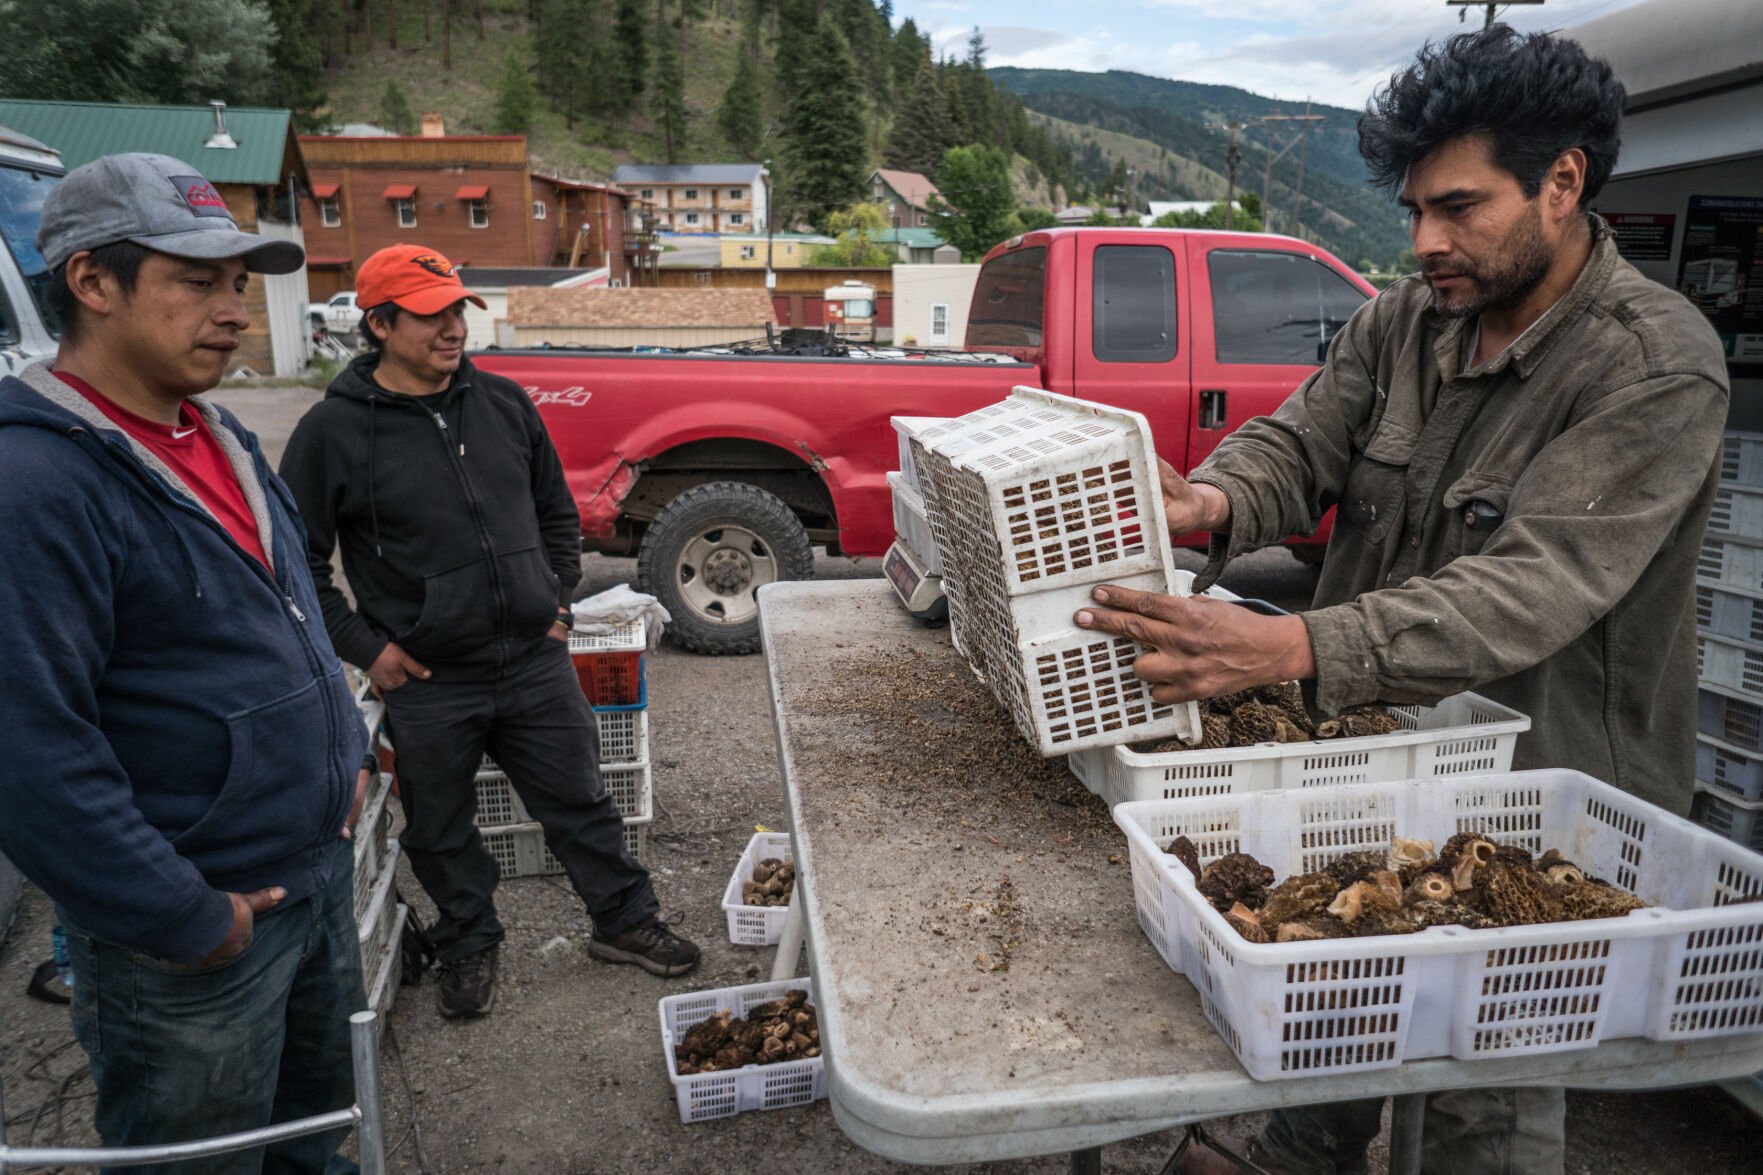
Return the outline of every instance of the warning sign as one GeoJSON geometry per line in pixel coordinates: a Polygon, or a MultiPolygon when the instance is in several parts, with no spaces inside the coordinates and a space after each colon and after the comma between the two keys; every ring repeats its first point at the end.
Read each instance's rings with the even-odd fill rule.
{"type": "Polygon", "coordinates": [[[1613,231],[1619,255],[1630,261],[1654,261],[1669,260],[1676,219],[1675,213],[1607,213],[1603,214],[1613,231]]]}

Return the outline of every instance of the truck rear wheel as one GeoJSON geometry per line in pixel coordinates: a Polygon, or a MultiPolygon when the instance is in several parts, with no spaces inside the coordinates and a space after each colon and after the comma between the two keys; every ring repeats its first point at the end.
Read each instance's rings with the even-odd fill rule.
{"type": "Polygon", "coordinates": [[[671,614],[674,640],[687,649],[706,654],[746,654],[760,650],[756,588],[775,581],[812,578],[812,549],[802,523],[780,498],[756,487],[736,482],[715,482],[691,488],[669,502],[648,527],[639,552],[638,581],[642,590],[656,596],[671,614]]]}

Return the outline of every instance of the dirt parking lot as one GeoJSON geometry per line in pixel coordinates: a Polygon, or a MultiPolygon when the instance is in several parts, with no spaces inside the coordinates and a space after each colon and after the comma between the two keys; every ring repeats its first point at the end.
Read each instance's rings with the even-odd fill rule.
{"type": "MultiPolygon", "coordinates": [[[[680,1125],[663,1061],[656,1003],[663,995],[764,979],[775,952],[729,945],[719,897],[753,829],[784,827],[769,706],[760,658],[699,658],[664,646],[648,667],[657,812],[646,854],[665,908],[706,951],[698,973],[672,982],[590,960],[583,949],[591,928],[579,902],[560,877],[505,881],[497,903],[508,931],[496,1012],[475,1023],[444,1022],[435,1012],[433,982],[403,989],[389,1019],[385,1095],[393,1171],[587,1173],[883,1172],[903,1169],[859,1150],[845,1139],[826,1104],[689,1126],[680,1125]]],[[[1704,1088],[1660,1093],[1569,1096],[1570,1175],[1763,1172],[1763,1128],[1724,1093],[1704,1088]]],[[[62,1010],[24,997],[29,972],[48,952],[52,912],[41,894],[30,890],[0,954],[0,1076],[5,1083],[8,1140],[16,1143],[91,1142],[91,1088],[62,1010]]],[[[220,393],[275,451],[316,393],[309,389],[233,389],[220,393]]],[[[1247,559],[1228,586],[1290,607],[1304,604],[1313,574],[1277,550],[1247,559]]],[[[1156,1173],[1178,1140],[1164,1133],[1106,1147],[1102,1169],[1117,1173],[1156,1173]]],[[[635,560],[589,556],[583,592],[629,581],[635,560]]],[[[1063,1155],[956,1169],[1004,1174],[1065,1171],[1063,1155]]],[[[876,562],[822,558],[817,569],[824,576],[874,576],[876,562]]],[[[1096,902],[1132,902],[1125,865],[1097,886],[1096,902]]],[[[406,867],[399,887],[419,912],[427,906],[406,867]]],[[[1246,1117],[1218,1124],[1224,1133],[1245,1134],[1256,1122],[1246,1117]]]]}

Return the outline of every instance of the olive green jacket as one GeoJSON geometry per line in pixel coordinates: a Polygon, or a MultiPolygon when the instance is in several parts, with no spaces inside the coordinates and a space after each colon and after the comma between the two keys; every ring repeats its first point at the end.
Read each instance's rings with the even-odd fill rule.
{"type": "Polygon", "coordinates": [[[1325,713],[1368,702],[1427,703],[1470,689],[1530,715],[1533,729],[1519,740],[1513,767],[1574,767],[1678,813],[1687,811],[1693,783],[1696,680],[1693,582],[1698,548],[1715,489],[1729,390],[1720,344],[1708,323],[1683,297],[1645,278],[1618,255],[1608,228],[1594,216],[1591,258],[1570,291],[1507,351],[1475,369],[1459,370],[1472,319],[1446,319],[1431,309],[1431,289],[1420,276],[1405,277],[1358,311],[1331,345],[1327,362],[1271,416],[1249,421],[1191,475],[1224,491],[1231,503],[1230,533],[1214,536],[1211,562],[1196,587],[1208,586],[1231,557],[1316,528],[1329,506],[1338,508],[1308,626],[1317,669],[1313,701],[1325,713]]]}

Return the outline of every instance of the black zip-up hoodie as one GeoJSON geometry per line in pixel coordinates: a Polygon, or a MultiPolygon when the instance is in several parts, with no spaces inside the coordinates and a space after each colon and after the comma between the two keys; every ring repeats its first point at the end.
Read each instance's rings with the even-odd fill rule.
{"type": "Polygon", "coordinates": [[[435,681],[496,678],[544,638],[580,578],[580,521],[558,455],[529,396],[507,378],[479,371],[464,359],[446,391],[422,397],[390,392],[373,381],[377,352],[352,361],[294,429],[279,468],[299,507],[308,532],[308,559],[332,642],[342,658],[365,669],[391,640],[433,671],[435,681]],[[331,555],[339,544],[355,607],[333,581],[331,555]]]}

